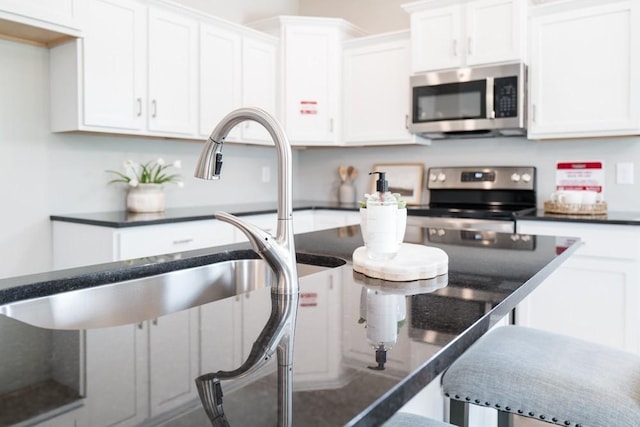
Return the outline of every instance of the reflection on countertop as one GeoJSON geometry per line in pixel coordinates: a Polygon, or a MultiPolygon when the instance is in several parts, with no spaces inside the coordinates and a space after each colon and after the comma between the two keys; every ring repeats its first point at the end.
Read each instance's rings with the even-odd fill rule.
{"type": "MultiPolygon", "coordinates": [[[[425,292],[395,291],[395,297],[375,301],[367,308],[375,310],[376,303],[383,303],[386,315],[375,320],[390,321],[384,333],[391,333],[383,370],[375,370],[377,338],[373,339],[366,327],[372,320],[370,310],[363,316],[363,295],[379,293],[398,288],[397,284],[383,284],[355,275],[349,263],[310,274],[300,279],[301,293],[295,347],[294,374],[294,421],[302,425],[320,422],[324,425],[365,425],[380,424],[435,378],[478,338],[505,316],[552,271],[573,252],[573,247],[557,255],[554,237],[512,235],[468,236],[455,229],[437,237],[426,228],[407,230],[409,242],[442,248],[449,256],[448,276],[423,288],[425,292]],[[311,408],[333,408],[319,413],[311,408]]],[[[270,306],[269,289],[263,288],[136,324],[69,332],[84,345],[68,346],[67,367],[81,380],[76,388],[84,404],[73,413],[79,425],[105,425],[128,417],[143,422],[161,424],[176,416],[178,411],[197,412],[200,406],[192,382],[199,373],[236,368],[242,362],[269,314],[270,306]],[[138,378],[121,374],[142,369],[146,376],[138,378]],[[121,403],[135,400],[149,406],[143,408],[121,403]]],[[[270,379],[274,369],[268,367],[257,377],[225,387],[225,408],[232,424],[270,425],[276,418],[274,404],[259,405],[257,401],[269,400],[276,383],[270,379]],[[251,411],[233,409],[246,407],[246,395],[259,396],[251,411]]],[[[5,384],[11,375],[21,375],[43,364],[55,364],[59,355],[53,347],[34,351],[42,343],[37,334],[9,334],[14,326],[5,331],[12,338],[0,341],[0,355],[14,353],[11,359],[3,359],[0,382],[5,384]],[[40,354],[40,360],[29,360],[27,355],[40,354]]],[[[300,257],[323,255],[349,260],[354,250],[363,244],[358,225],[296,235],[296,246],[300,257]]],[[[247,247],[239,244],[217,249],[200,250],[182,253],[179,260],[165,260],[161,263],[133,262],[133,267],[116,262],[98,269],[104,277],[109,270],[110,280],[118,281],[118,268],[124,268],[122,275],[128,278],[132,268],[145,268],[145,275],[184,267],[192,259],[196,263],[219,261],[223,255],[247,247]]],[[[77,281],[95,274],[96,266],[65,271],[57,280],[77,281]]],[[[14,415],[23,419],[32,415],[23,413],[14,415]]]]}

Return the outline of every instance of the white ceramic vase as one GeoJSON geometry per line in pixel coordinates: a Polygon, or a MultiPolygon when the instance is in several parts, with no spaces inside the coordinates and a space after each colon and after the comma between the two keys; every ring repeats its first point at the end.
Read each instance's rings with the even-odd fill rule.
{"type": "Polygon", "coordinates": [[[127,210],[130,212],[140,213],[161,212],[165,210],[165,196],[162,184],[157,184],[147,183],[145,184],[139,184],[135,187],[130,187],[126,199],[127,210]]]}

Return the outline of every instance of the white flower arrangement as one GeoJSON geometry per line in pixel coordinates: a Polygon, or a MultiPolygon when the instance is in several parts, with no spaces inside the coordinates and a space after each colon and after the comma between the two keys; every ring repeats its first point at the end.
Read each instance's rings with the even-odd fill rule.
{"type": "Polygon", "coordinates": [[[125,172],[121,172],[113,170],[107,170],[106,172],[114,174],[118,177],[108,182],[111,183],[125,183],[132,187],[136,187],[140,184],[154,184],[175,183],[179,187],[185,186],[180,175],[169,173],[168,169],[172,167],[179,169],[182,167],[180,159],[168,164],[161,157],[156,160],[141,164],[135,162],[131,160],[126,160],[123,164],[125,172]]]}

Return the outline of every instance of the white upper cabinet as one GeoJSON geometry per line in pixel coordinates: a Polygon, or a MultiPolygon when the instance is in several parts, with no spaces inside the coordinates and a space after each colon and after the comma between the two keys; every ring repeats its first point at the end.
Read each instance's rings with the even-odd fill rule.
{"type": "Polygon", "coordinates": [[[528,139],[589,137],[623,135],[637,135],[640,130],[640,90],[638,76],[639,33],[638,6],[637,1],[613,1],[609,2],[581,1],[570,1],[556,4],[552,3],[532,9],[530,41],[528,139]]]}
{"type": "Polygon", "coordinates": [[[419,142],[428,143],[428,141],[411,134],[407,128],[410,109],[410,98],[409,77],[411,73],[410,35],[408,31],[398,32],[355,39],[344,43],[343,64],[343,145],[373,145],[406,144],[419,142]]]}
{"type": "Polygon", "coordinates": [[[149,60],[148,75],[148,109],[148,126],[150,130],[166,133],[180,133],[190,135],[195,134],[197,123],[197,56],[198,28],[197,21],[173,12],[157,8],[149,8],[148,23],[148,56],[149,60]]]}
{"type": "Polygon", "coordinates": [[[521,0],[460,0],[454,1],[428,0],[409,4],[403,6],[411,15],[412,59],[412,72],[418,72],[459,67],[463,66],[524,60],[525,54],[526,3],[521,0]]]}
{"type": "MultiPolygon", "coordinates": [[[[242,72],[242,105],[261,108],[275,117],[278,117],[277,101],[278,97],[278,80],[277,76],[278,40],[272,37],[247,33],[243,37],[242,72]]],[[[242,137],[243,141],[257,144],[274,145],[271,137],[263,126],[255,122],[246,122],[241,125],[242,137]]]]}
{"type": "MultiPolygon", "coordinates": [[[[230,30],[211,24],[200,24],[200,109],[199,132],[202,137],[208,137],[214,128],[227,113],[241,106],[242,84],[242,36],[236,31],[230,30]]],[[[235,128],[228,138],[232,140],[238,138],[235,128]]]]}
{"type": "Polygon", "coordinates": [[[141,3],[129,0],[86,0],[79,3],[79,18],[86,29],[85,38],[53,47],[50,51],[51,110],[52,128],[53,132],[86,131],[194,138],[197,132],[197,22],[172,10],[148,7],[141,3]]]}
{"type": "Polygon", "coordinates": [[[52,75],[52,102],[56,103],[52,108],[52,118],[54,122],[54,130],[68,130],[75,125],[128,130],[135,132],[143,131],[146,125],[146,53],[145,40],[146,8],[135,2],[119,0],[92,0],[82,2],[80,11],[85,28],[83,41],[52,49],[52,73],[57,73],[60,69],[71,62],[69,58],[77,54],[76,47],[81,49],[82,65],[75,76],[77,81],[71,81],[67,83],[81,85],[78,96],[84,96],[83,110],[78,111],[71,105],[67,104],[70,100],[65,97],[65,89],[53,84],[64,80],[66,76],[52,75]],[[61,104],[67,107],[63,110],[58,109],[61,104]],[[111,31],[115,24],[119,31],[111,31]],[[55,129],[56,124],[65,129],[55,129]],[[83,123],[78,123],[76,118],[81,119],[83,123]]]}
{"type": "Polygon", "coordinates": [[[0,30],[0,36],[20,41],[22,40],[43,45],[50,45],[55,44],[70,37],[82,36],[77,18],[77,8],[80,2],[76,0],[0,0],[0,19],[2,23],[0,30]]]}
{"type": "MultiPolygon", "coordinates": [[[[223,117],[231,111],[242,106],[253,106],[261,108],[273,115],[277,115],[276,107],[277,83],[276,69],[277,65],[277,39],[257,32],[225,27],[219,24],[209,23],[200,26],[200,136],[207,137],[223,117]]],[[[259,124],[247,121],[235,127],[227,137],[227,141],[257,144],[273,144],[268,132],[259,124]]]]}
{"type": "Polygon", "coordinates": [[[292,144],[305,146],[338,145],[340,141],[341,61],[342,41],[355,35],[361,35],[360,31],[342,19],[297,17],[282,16],[252,24],[254,28],[280,36],[281,65],[280,80],[282,85],[280,116],[292,144]]]}

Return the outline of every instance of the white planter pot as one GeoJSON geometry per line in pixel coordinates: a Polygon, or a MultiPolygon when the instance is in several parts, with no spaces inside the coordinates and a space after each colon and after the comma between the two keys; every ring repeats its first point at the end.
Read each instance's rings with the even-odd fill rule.
{"type": "Polygon", "coordinates": [[[162,212],[165,208],[165,196],[163,190],[163,186],[160,184],[138,184],[138,186],[129,188],[126,201],[127,210],[131,212],[141,213],[156,212],[162,212]]]}

